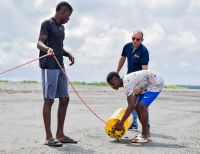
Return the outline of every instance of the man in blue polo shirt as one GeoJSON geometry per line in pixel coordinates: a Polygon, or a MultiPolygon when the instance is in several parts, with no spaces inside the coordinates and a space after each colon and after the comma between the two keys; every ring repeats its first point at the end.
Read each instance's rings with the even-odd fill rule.
{"type": "Polygon", "coordinates": [[[45,145],[52,146],[61,146],[65,143],[76,143],[78,142],[65,135],[63,130],[64,126],[65,117],[69,100],[67,80],[59,66],[54,58],[54,56],[57,58],[62,68],[64,69],[63,56],[68,57],[71,62],[70,65],[74,64],[74,57],[68,52],[63,48],[63,42],[65,37],[64,28],[63,24],[67,23],[71,15],[73,10],[70,4],[64,1],[58,4],[56,8],[56,12],[55,16],[51,18],[44,21],[41,25],[40,33],[38,42],[37,46],[40,51],[40,57],[47,54],[50,56],[40,59],[40,66],[42,74],[42,82],[44,102],[43,109],[43,116],[46,134],[46,140],[45,145]],[[53,137],[51,130],[51,109],[55,98],[59,98],[58,115],[56,138],[53,137]]]}
{"type": "MultiPolygon", "coordinates": [[[[147,70],[148,68],[149,57],[149,53],[146,47],[142,44],[143,40],[143,33],[140,31],[135,31],[132,36],[132,42],[127,43],[123,48],[120,59],[118,65],[117,69],[117,73],[119,73],[125,62],[127,57],[127,68],[128,66],[127,74],[129,74],[129,73],[141,70],[147,70]]],[[[133,115],[134,121],[130,129],[133,128],[133,129],[137,129],[138,128],[137,119],[137,115],[135,110],[134,109],[132,113],[133,115]]]]}

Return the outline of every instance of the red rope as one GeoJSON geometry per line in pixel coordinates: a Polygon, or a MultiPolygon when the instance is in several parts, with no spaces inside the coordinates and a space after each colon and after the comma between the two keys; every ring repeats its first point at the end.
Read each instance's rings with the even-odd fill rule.
{"type": "Polygon", "coordinates": [[[55,56],[54,57],[57,63],[62,71],[62,72],[65,76],[67,80],[68,80],[70,85],[76,94],[84,105],[89,109],[91,113],[95,116],[101,121],[106,124],[106,122],[95,113],[87,104],[86,102],[85,104],[85,102],[78,93],[72,84],[65,72],[65,71],[61,66],[59,62],[55,56]]]}
{"type": "Polygon", "coordinates": [[[32,60],[17,66],[11,68],[7,70],[2,71],[1,70],[0,75],[5,73],[16,69],[23,66],[33,62],[37,60],[41,59],[49,55],[47,54],[38,58],[36,58],[32,60]]]}
{"type": "MultiPolygon", "coordinates": [[[[54,57],[59,66],[62,71],[62,72],[65,76],[65,77],[69,82],[70,85],[76,94],[84,105],[89,109],[91,113],[95,116],[101,121],[106,124],[106,122],[95,113],[85,102],[78,93],[70,81],[64,70],[61,66],[59,62],[55,56],[54,57]]],[[[0,75],[5,73],[16,69],[23,66],[33,62],[37,60],[41,59],[49,55],[47,54],[38,58],[36,58],[32,60],[22,64],[8,69],[0,72],[0,75]]]]}

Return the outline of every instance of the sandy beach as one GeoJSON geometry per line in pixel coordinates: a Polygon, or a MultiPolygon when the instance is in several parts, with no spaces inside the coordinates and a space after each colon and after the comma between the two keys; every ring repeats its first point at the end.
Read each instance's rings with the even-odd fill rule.
{"type": "MultiPolygon", "coordinates": [[[[141,131],[141,124],[137,131],[128,131],[122,139],[118,142],[108,136],[104,130],[104,124],[91,113],[82,103],[70,87],[70,102],[67,113],[65,124],[65,134],[79,141],[78,144],[66,144],[62,147],[56,148],[52,148],[44,145],[45,135],[42,114],[42,109],[43,103],[41,87],[39,83],[34,84],[22,83],[0,83],[0,140],[0,153],[19,154],[47,154],[84,153],[105,153],[148,154],[172,154],[176,153],[187,154],[195,154],[200,153],[200,91],[196,90],[173,90],[165,89],[156,101],[151,105],[149,110],[150,114],[151,133],[152,135],[151,140],[145,144],[135,144],[131,143],[131,139],[141,131]]],[[[108,87],[86,86],[74,86],[80,95],[91,108],[105,121],[119,108],[127,106],[126,97],[123,90],[115,91],[108,87]]],[[[54,136],[56,129],[58,100],[56,100],[52,109],[52,128],[54,136]]]]}

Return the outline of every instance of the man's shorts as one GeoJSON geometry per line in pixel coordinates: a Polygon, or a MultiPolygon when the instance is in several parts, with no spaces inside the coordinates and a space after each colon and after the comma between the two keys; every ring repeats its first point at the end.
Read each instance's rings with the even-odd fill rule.
{"type": "Polygon", "coordinates": [[[44,99],[52,99],[56,98],[69,97],[68,88],[68,82],[65,76],[62,72],[61,69],[41,69],[42,75],[42,83],[43,93],[44,99]]]}
{"type": "Polygon", "coordinates": [[[141,94],[140,93],[137,97],[137,103],[140,103],[146,105],[144,106],[149,106],[157,97],[160,93],[161,92],[154,92],[146,91],[145,93],[141,94]]]}

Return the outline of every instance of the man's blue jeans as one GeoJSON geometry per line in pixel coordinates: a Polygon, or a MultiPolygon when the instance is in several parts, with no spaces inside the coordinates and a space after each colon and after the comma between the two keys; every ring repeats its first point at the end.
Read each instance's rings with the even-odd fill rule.
{"type": "Polygon", "coordinates": [[[133,119],[133,125],[135,126],[139,125],[137,123],[137,113],[135,109],[132,111],[133,119]]]}

